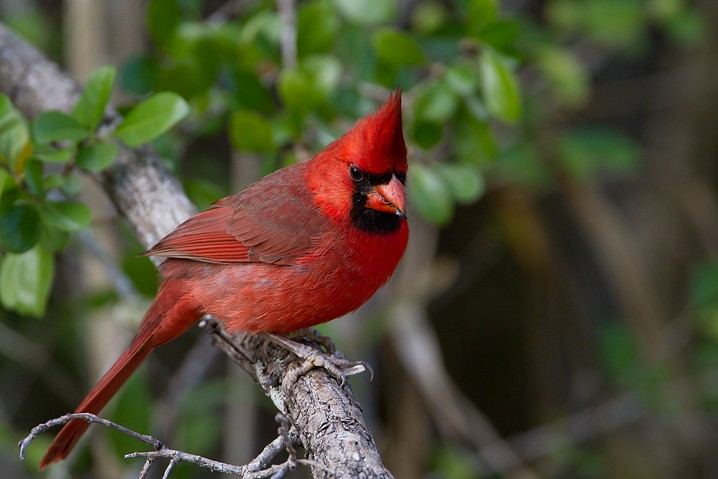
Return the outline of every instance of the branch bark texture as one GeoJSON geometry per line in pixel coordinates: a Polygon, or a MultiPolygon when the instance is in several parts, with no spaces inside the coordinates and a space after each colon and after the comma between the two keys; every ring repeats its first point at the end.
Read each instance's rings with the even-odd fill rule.
{"type": "MultiPolygon", "coordinates": [[[[341,385],[322,369],[315,369],[304,375],[288,387],[282,385],[282,380],[295,364],[297,358],[262,337],[252,336],[231,339],[216,329],[213,333],[216,344],[227,353],[260,385],[276,406],[296,428],[308,458],[318,464],[312,467],[315,477],[392,477],[383,465],[370,432],[363,419],[360,408],[347,384],[341,385]]],[[[166,170],[157,156],[150,148],[131,149],[120,145],[119,155],[113,166],[96,177],[144,246],[149,247],[196,211],[185,195],[177,179],[166,170]]],[[[80,93],[79,85],[39,51],[0,23],[0,91],[6,93],[21,112],[31,119],[48,109],[70,112],[80,93]]],[[[103,123],[110,124],[117,119],[117,114],[109,108],[103,123]]]]}

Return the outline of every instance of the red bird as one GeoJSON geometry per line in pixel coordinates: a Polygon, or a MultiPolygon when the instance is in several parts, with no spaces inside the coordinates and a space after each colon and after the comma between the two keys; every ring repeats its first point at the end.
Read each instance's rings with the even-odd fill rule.
{"type": "MultiPolygon", "coordinates": [[[[216,317],[228,333],[286,333],[328,321],[353,311],[369,299],[390,278],[405,250],[408,238],[404,186],[407,170],[406,148],[402,131],[401,96],[397,90],[376,113],[359,120],[353,128],[311,159],[276,171],[240,192],[218,201],[210,209],[187,220],[148,251],[147,255],[168,257],[159,268],[162,281],[158,294],[145,316],[136,335],[128,347],[77,408],[75,412],[98,413],[153,349],[179,336],[206,313],[216,317]]],[[[51,444],[40,465],[41,469],[66,457],[89,426],[84,420],[74,420],[65,425],[51,444]]]]}

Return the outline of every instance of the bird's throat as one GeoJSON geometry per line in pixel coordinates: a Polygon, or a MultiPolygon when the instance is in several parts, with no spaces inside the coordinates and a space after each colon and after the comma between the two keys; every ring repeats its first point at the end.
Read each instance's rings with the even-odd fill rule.
{"type": "Polygon", "coordinates": [[[395,214],[388,213],[367,208],[363,205],[366,201],[366,194],[353,202],[352,208],[350,212],[350,216],[354,227],[364,232],[379,234],[387,234],[397,232],[401,226],[401,222],[406,220],[395,214]]]}

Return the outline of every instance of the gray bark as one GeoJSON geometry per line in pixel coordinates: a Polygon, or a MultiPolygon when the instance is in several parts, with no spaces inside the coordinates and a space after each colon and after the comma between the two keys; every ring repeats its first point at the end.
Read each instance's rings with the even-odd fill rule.
{"type": "MultiPolygon", "coordinates": [[[[315,369],[300,377],[293,386],[283,389],[281,380],[296,361],[295,357],[263,338],[250,336],[236,338],[229,344],[219,340],[219,333],[214,333],[216,341],[260,385],[276,406],[297,429],[308,458],[319,464],[313,468],[314,477],[392,477],[383,465],[370,432],[363,419],[360,408],[348,385],[341,386],[323,370],[315,369]]],[[[150,148],[129,149],[121,145],[118,157],[112,167],[96,177],[121,214],[132,228],[143,245],[152,245],[195,211],[178,182],[163,166],[159,159],[150,148]]],[[[18,109],[31,120],[45,110],[70,111],[80,92],[79,86],[41,53],[0,23],[0,90],[8,95],[18,109]]],[[[116,112],[108,110],[104,123],[112,123],[116,118],[116,112]]]]}

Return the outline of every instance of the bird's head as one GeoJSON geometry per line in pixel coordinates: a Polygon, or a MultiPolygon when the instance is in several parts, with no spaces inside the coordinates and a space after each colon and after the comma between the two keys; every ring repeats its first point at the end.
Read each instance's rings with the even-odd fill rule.
{"type": "Polygon", "coordinates": [[[340,219],[350,218],[355,227],[367,232],[388,233],[398,230],[406,220],[405,184],[407,171],[407,153],[402,128],[401,91],[397,89],[376,112],[359,120],[353,128],[314,157],[311,161],[316,164],[309,169],[316,175],[311,183],[318,202],[331,216],[340,219]]]}

